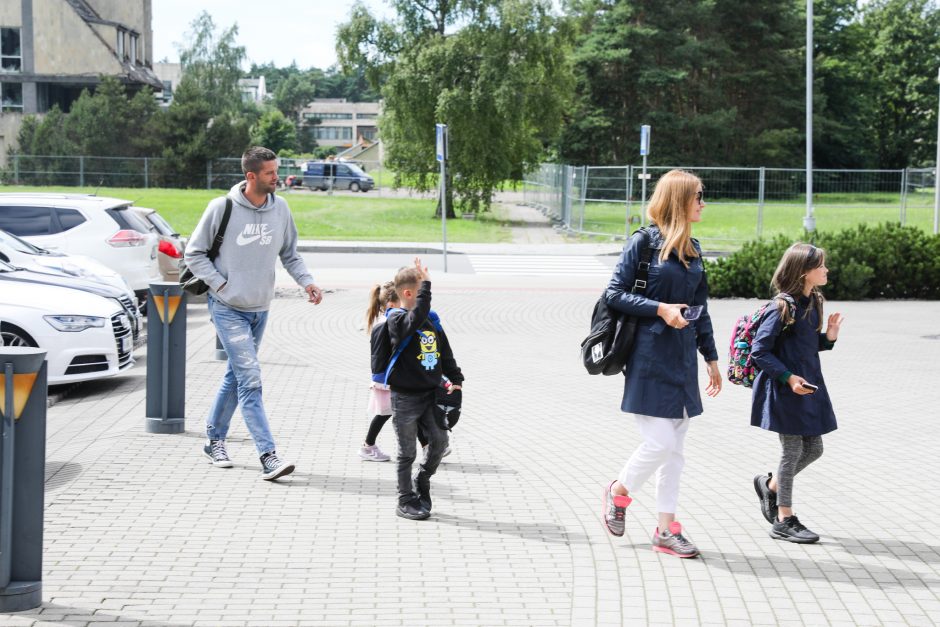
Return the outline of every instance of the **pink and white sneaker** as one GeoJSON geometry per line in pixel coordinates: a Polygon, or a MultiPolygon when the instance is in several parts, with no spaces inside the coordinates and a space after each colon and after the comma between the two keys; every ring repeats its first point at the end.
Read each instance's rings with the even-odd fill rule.
{"type": "Polygon", "coordinates": [[[631,497],[624,495],[615,495],[611,492],[614,482],[613,480],[604,491],[603,509],[605,525],[609,533],[618,537],[623,536],[625,531],[625,523],[624,518],[626,509],[632,501],[631,497]]]}
{"type": "Polygon", "coordinates": [[[390,456],[386,454],[376,445],[369,446],[363,445],[359,451],[359,455],[363,460],[375,462],[384,462],[390,460],[390,456]]]}
{"type": "Polygon", "coordinates": [[[652,539],[652,550],[683,558],[692,558],[699,555],[699,551],[695,545],[682,534],[682,525],[677,521],[673,521],[669,526],[668,530],[662,532],[657,528],[652,539]]]}

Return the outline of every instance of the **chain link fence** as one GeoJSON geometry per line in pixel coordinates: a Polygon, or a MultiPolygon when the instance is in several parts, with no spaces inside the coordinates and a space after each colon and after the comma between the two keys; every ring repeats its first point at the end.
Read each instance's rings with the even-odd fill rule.
{"type": "MultiPolygon", "coordinates": [[[[142,158],[26,155],[14,154],[9,157],[7,167],[0,172],[3,183],[11,185],[124,188],[184,188],[227,189],[244,179],[240,158],[218,158],[207,160],[204,177],[192,172],[181,172],[178,161],[162,158],[142,158]]],[[[375,180],[375,189],[381,195],[383,188],[391,184],[391,174],[385,173],[379,161],[350,160],[339,162],[356,164],[375,180]]],[[[279,176],[283,183],[291,175],[302,178],[302,165],[307,159],[286,159],[279,160],[279,176]]],[[[328,191],[344,191],[349,185],[337,179],[328,191]]]]}
{"type": "MultiPolygon", "coordinates": [[[[699,175],[703,182],[706,205],[702,222],[695,226],[695,236],[715,250],[732,250],[749,240],[781,234],[797,239],[803,232],[803,218],[806,213],[805,170],[773,168],[682,167],[699,175]]],[[[604,167],[544,164],[528,175],[523,183],[524,203],[538,207],[571,234],[625,237],[645,222],[645,206],[659,177],[674,167],[647,167],[646,198],[642,194],[642,168],[633,165],[604,167]]],[[[893,170],[813,170],[813,204],[817,230],[833,231],[865,223],[899,222],[935,233],[936,215],[935,196],[936,172],[933,168],[893,170]]]]}

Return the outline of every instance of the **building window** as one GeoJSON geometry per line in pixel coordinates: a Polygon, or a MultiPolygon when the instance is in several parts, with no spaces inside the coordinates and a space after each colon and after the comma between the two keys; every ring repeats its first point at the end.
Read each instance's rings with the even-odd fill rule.
{"type": "Polygon", "coordinates": [[[360,136],[365,140],[370,142],[375,140],[377,136],[377,131],[376,127],[359,127],[358,131],[360,136]]]}
{"type": "Polygon", "coordinates": [[[137,54],[138,50],[138,36],[135,34],[130,34],[130,57],[131,63],[136,64],[138,63],[138,58],[137,54]]]}
{"type": "Polygon", "coordinates": [[[4,72],[18,72],[22,71],[22,56],[20,40],[20,28],[0,28],[0,68],[4,72]]]}
{"type": "Polygon", "coordinates": [[[352,133],[353,129],[350,127],[340,127],[318,126],[314,128],[314,135],[316,140],[352,140],[352,133]]]}
{"type": "Polygon", "coordinates": [[[125,55],[125,33],[123,29],[117,28],[117,55],[119,59],[123,60],[125,55]]]}
{"type": "Polygon", "coordinates": [[[322,120],[353,120],[353,113],[338,113],[326,112],[320,113],[314,112],[305,114],[305,117],[310,116],[306,119],[316,118],[322,120]]]}
{"type": "Polygon", "coordinates": [[[357,119],[376,119],[378,115],[379,114],[373,113],[357,113],[356,115],[357,119]]]}
{"type": "Polygon", "coordinates": [[[21,83],[4,82],[0,84],[0,111],[5,112],[23,112],[23,96],[21,83]]]}

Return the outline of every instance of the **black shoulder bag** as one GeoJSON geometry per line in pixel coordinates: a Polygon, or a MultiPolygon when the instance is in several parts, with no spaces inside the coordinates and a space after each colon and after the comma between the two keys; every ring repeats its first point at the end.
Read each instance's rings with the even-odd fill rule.
{"type": "MultiPolygon", "coordinates": [[[[633,351],[635,340],[638,318],[607,307],[606,288],[595,305],[591,321],[591,331],[581,344],[581,354],[583,365],[589,374],[613,375],[623,371],[633,351]]],[[[646,242],[641,252],[636,272],[632,293],[643,294],[647,286],[648,276],[653,250],[649,245],[649,235],[642,229],[646,242]]]]}
{"type": "MultiPolygon", "coordinates": [[[[208,291],[209,287],[203,280],[194,276],[190,268],[185,265],[185,262],[181,262],[181,268],[179,276],[179,282],[183,290],[194,295],[201,295],[208,291]]],[[[217,257],[224,238],[225,231],[231,214],[232,206],[232,199],[226,196],[226,204],[223,216],[218,230],[215,236],[212,244],[207,254],[207,258],[211,261],[217,257]]]]}

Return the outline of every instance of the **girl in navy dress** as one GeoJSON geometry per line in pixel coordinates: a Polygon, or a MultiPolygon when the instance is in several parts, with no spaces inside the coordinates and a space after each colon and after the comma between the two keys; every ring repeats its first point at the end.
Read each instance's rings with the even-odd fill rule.
{"type": "Polygon", "coordinates": [[[603,513],[607,530],[617,537],[625,534],[625,511],[637,491],[655,474],[658,526],[652,536],[652,550],[684,558],[695,557],[699,552],[676,519],[680,479],[684,463],[683,443],[692,418],[703,413],[698,377],[698,358],[705,360],[709,382],[705,391],[710,397],[718,394],[722,387],[712,326],[707,306],[708,290],[701,248],[691,234],[692,224],[700,221],[705,204],[701,179],[688,172],[673,169],[658,180],[647,211],[653,224],[633,235],[625,247],[605,293],[608,306],[638,318],[634,351],[626,367],[621,409],[632,416],[643,439],[618,476],[604,488],[603,513]],[[633,292],[643,249],[653,249],[644,294],[633,292]]]}
{"type": "Polygon", "coordinates": [[[755,335],[752,347],[752,359],[760,370],[755,379],[752,391],[752,425],[778,433],[782,448],[778,474],[757,475],[754,479],[754,486],[760,500],[763,515],[771,525],[770,537],[798,543],[811,543],[819,541],[819,536],[805,527],[792,511],[792,492],[794,477],[823,454],[822,435],[838,428],[821,369],[819,352],[833,349],[844,317],[838,313],[829,314],[826,331],[822,332],[824,298],[818,288],[828,283],[824,251],[810,244],[796,243],[785,252],[773,276],[772,286],[778,293],[774,306],[769,307],[755,335]]]}

